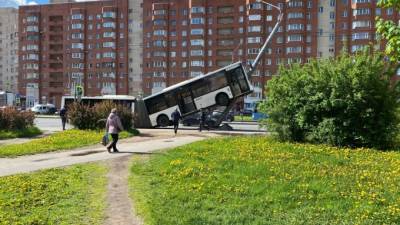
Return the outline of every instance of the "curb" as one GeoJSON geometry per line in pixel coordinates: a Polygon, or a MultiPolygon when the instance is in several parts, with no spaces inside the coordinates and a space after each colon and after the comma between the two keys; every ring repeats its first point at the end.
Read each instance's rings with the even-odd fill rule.
{"type": "Polygon", "coordinates": [[[56,119],[61,118],[57,115],[35,115],[35,118],[52,118],[56,119]]]}

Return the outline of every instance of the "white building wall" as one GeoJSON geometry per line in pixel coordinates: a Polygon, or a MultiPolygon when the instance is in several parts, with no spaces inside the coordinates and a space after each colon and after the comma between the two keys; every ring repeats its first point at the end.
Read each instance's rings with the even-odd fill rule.
{"type": "Polygon", "coordinates": [[[18,26],[18,10],[14,8],[0,8],[0,91],[9,91],[14,93],[18,93],[18,82],[17,78],[18,74],[18,26]]]}
{"type": "Polygon", "coordinates": [[[317,47],[318,51],[317,52],[317,58],[323,58],[334,57],[335,53],[334,51],[335,47],[335,18],[339,12],[336,13],[335,0],[319,0],[318,10],[318,26],[317,47]]]}
{"type": "Polygon", "coordinates": [[[143,95],[142,86],[142,59],[143,37],[143,7],[142,9],[143,0],[129,0],[129,27],[128,25],[129,49],[129,94],[134,96],[139,97],[143,95]]]}

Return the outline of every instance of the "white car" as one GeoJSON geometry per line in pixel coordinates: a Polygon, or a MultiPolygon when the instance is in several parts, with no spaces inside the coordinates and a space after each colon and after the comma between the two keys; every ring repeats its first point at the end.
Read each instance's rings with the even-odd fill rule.
{"type": "Polygon", "coordinates": [[[31,108],[31,111],[35,113],[36,114],[53,114],[57,111],[55,106],[51,104],[44,105],[38,104],[31,108]]]}

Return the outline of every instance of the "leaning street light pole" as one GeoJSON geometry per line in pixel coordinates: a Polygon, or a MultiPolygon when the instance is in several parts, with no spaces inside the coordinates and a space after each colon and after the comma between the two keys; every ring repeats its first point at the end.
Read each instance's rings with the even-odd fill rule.
{"type": "Polygon", "coordinates": [[[272,37],[276,32],[279,26],[279,25],[283,18],[283,14],[280,8],[279,7],[272,4],[266,2],[262,0],[257,0],[257,2],[265,4],[277,9],[279,12],[278,18],[276,23],[274,27],[269,35],[266,40],[259,53],[256,58],[252,64],[250,64],[250,68],[247,74],[250,76],[254,73],[255,69],[261,58],[264,54],[267,47],[272,37]]]}

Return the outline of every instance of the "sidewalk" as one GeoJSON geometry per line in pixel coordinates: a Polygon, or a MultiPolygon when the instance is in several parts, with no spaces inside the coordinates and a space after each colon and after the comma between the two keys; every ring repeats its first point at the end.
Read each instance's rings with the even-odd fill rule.
{"type": "Polygon", "coordinates": [[[118,147],[121,153],[108,153],[104,146],[98,145],[67,151],[24,156],[16,158],[0,158],[0,176],[5,176],[14,174],[30,172],[38,170],[66,166],[80,163],[84,163],[103,160],[107,160],[120,157],[136,154],[150,154],[158,150],[172,148],[187,144],[207,138],[207,136],[214,136],[212,135],[194,135],[180,134],[176,136],[169,135],[169,137],[163,136],[157,137],[147,133],[142,136],[134,137],[128,139],[124,139],[119,142],[118,147]]]}

